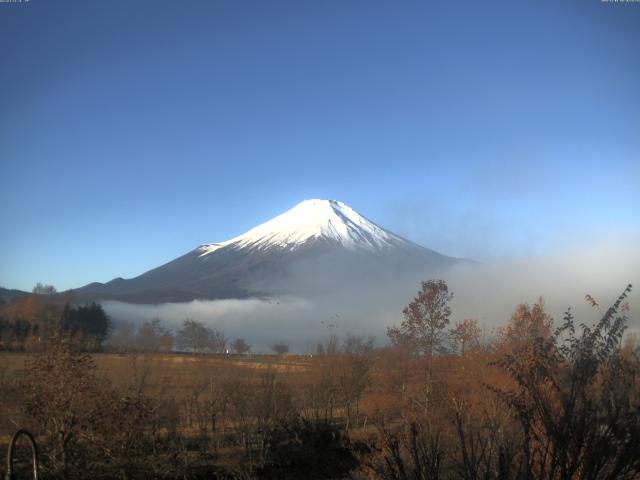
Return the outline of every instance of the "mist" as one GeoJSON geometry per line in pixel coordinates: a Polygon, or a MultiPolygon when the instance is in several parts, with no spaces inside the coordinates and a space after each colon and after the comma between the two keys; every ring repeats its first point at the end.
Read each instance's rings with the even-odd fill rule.
{"type": "MultiPolygon", "coordinates": [[[[640,287],[640,243],[634,239],[610,238],[600,242],[552,255],[497,261],[489,263],[467,263],[444,269],[436,267],[428,272],[403,271],[397,266],[391,266],[384,275],[375,274],[373,269],[348,263],[300,264],[280,281],[269,285],[274,294],[247,299],[195,300],[190,302],[144,305],[105,300],[102,304],[115,323],[127,321],[137,324],[158,317],[170,328],[177,330],[184,319],[190,318],[222,331],[229,338],[241,337],[253,345],[253,352],[268,352],[270,344],[277,341],[287,341],[295,353],[313,352],[317,343],[332,334],[343,336],[348,333],[375,335],[379,345],[386,342],[386,327],[402,321],[402,310],[413,298],[419,289],[421,280],[441,278],[447,281],[453,294],[451,322],[474,317],[488,332],[506,323],[517,305],[526,302],[532,304],[542,296],[547,310],[558,323],[569,306],[579,322],[589,324],[598,320],[600,313],[585,302],[585,294],[590,294],[599,302],[603,311],[611,304],[629,283],[640,287]]],[[[629,297],[631,308],[629,315],[630,331],[638,330],[640,323],[637,311],[640,294],[634,290],[629,297]]]]}
{"type": "MultiPolygon", "coordinates": [[[[629,283],[640,289],[640,244],[637,239],[610,238],[601,242],[550,256],[495,262],[452,269],[445,277],[455,294],[452,303],[455,318],[476,318],[491,328],[505,323],[518,303],[532,303],[542,296],[547,310],[558,322],[569,307],[579,321],[588,324],[599,319],[600,312],[586,303],[584,295],[589,294],[595,298],[603,311],[612,304],[629,283]]],[[[640,293],[633,290],[629,297],[629,302],[632,308],[629,314],[629,325],[632,330],[640,325],[638,314],[640,293]]]]}

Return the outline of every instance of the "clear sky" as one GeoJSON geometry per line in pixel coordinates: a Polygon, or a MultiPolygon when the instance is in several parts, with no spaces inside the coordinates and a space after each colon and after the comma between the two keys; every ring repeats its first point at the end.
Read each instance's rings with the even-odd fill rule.
{"type": "Polygon", "coordinates": [[[476,1],[378,1],[102,0],[33,0],[0,4],[0,286],[29,289],[39,280],[63,289],[120,276],[132,277],[205,243],[228,239],[308,198],[338,198],[376,222],[423,245],[447,254],[484,260],[546,254],[573,247],[603,233],[637,234],[640,229],[640,3],[607,3],[597,0],[476,1]]]}

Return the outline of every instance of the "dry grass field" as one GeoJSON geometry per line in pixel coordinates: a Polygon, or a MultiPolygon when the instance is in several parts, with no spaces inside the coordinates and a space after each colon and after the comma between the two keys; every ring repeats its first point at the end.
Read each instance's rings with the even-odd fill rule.
{"type": "MultiPolygon", "coordinates": [[[[145,388],[173,399],[180,399],[196,383],[224,378],[247,378],[261,372],[274,372],[281,378],[292,385],[299,383],[307,372],[312,368],[312,358],[304,355],[224,355],[154,352],[142,353],[92,353],[98,372],[115,385],[125,385],[135,382],[144,382],[145,388]]],[[[33,357],[33,353],[17,352],[0,352],[0,382],[3,387],[16,386],[23,380],[26,374],[26,365],[33,357]]],[[[4,436],[9,435],[17,421],[13,420],[1,432],[4,436]]],[[[5,407],[3,418],[3,425],[7,424],[7,411],[5,407]]]]}
{"type": "Polygon", "coordinates": [[[487,345],[464,339],[477,337],[473,322],[458,324],[451,334],[459,336],[461,348],[447,353],[417,352],[398,346],[379,349],[363,337],[331,338],[315,356],[190,354],[153,351],[87,351],[83,337],[54,334],[46,344],[24,342],[35,347],[31,353],[0,351],[0,443],[5,443],[18,427],[32,430],[42,448],[44,478],[193,479],[403,479],[432,480],[548,478],[554,480],[637,479],[640,466],[640,348],[632,336],[625,340],[624,294],[594,327],[579,326],[569,315],[555,330],[542,304],[518,306],[509,324],[487,345]]]}

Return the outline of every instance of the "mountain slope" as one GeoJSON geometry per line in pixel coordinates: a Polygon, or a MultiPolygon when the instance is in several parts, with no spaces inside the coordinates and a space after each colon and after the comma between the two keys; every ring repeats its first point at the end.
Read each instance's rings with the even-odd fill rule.
{"type": "Polygon", "coordinates": [[[202,255],[206,255],[226,246],[237,248],[255,248],[262,249],[281,248],[292,250],[302,247],[308,242],[320,239],[355,251],[360,250],[377,251],[396,248],[414,248],[418,246],[396,235],[368,220],[340,201],[311,199],[304,201],[285,213],[240,235],[224,243],[205,245],[201,247],[202,255]]]}
{"type": "Polygon", "coordinates": [[[14,289],[7,289],[0,287],[0,304],[8,303],[14,298],[20,296],[28,295],[30,293],[14,289]]]}
{"type": "Polygon", "coordinates": [[[454,264],[457,260],[424,248],[390,232],[360,215],[341,201],[313,199],[305,201],[277,217],[225,242],[205,244],[172,261],[132,279],[115,279],[105,284],[93,283],[75,291],[80,295],[97,298],[110,298],[142,302],[182,301],[197,298],[241,298],[254,295],[288,294],[297,291],[313,277],[312,286],[325,285],[339,288],[341,282],[364,275],[401,274],[408,270],[432,270],[454,264]]]}

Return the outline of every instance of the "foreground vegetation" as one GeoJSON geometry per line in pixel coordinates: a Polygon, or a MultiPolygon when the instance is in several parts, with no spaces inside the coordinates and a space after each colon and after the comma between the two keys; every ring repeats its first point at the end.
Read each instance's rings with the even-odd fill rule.
{"type": "Polygon", "coordinates": [[[97,342],[81,324],[71,328],[51,314],[42,323],[49,334],[33,345],[32,353],[0,353],[0,431],[5,439],[20,426],[33,431],[42,450],[42,468],[45,478],[342,479],[575,479],[640,478],[640,350],[631,338],[624,339],[629,286],[594,326],[579,325],[569,312],[556,326],[545,312],[543,303],[517,306],[509,324],[484,343],[476,322],[468,320],[449,327],[449,292],[445,282],[425,282],[415,300],[405,309],[403,323],[389,329],[390,347],[378,350],[371,339],[359,336],[331,337],[321,344],[315,356],[263,356],[165,353],[146,350],[116,353],[87,352],[97,342]]]}

